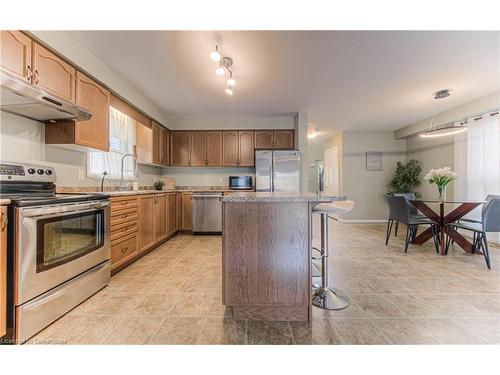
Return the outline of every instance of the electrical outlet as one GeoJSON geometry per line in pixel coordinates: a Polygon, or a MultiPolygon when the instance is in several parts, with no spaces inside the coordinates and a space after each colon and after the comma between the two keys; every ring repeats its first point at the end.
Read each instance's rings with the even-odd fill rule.
{"type": "Polygon", "coordinates": [[[78,180],[84,180],[85,178],[84,171],[82,170],[78,170],[78,180]]]}

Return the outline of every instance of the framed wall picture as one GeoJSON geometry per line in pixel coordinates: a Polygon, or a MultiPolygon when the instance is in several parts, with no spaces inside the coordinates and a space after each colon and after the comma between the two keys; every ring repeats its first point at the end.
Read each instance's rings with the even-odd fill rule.
{"type": "Polygon", "coordinates": [[[382,171],[383,169],[383,153],[378,151],[367,151],[366,154],[366,171],[382,171]]]}

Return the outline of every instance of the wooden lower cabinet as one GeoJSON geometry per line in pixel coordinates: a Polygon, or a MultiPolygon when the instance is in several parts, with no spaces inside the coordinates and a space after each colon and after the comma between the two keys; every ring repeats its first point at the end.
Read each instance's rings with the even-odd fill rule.
{"type": "Polygon", "coordinates": [[[111,263],[112,271],[116,269],[133,258],[138,254],[139,246],[139,240],[138,231],[139,227],[138,202],[137,196],[127,196],[123,197],[111,197],[111,231],[111,263]]]}
{"type": "Polygon", "coordinates": [[[192,230],[191,199],[192,193],[188,192],[179,193],[175,192],[159,192],[152,194],[142,194],[112,197],[111,202],[111,259],[112,273],[116,273],[140,257],[160,243],[175,235],[179,229],[192,230]]]}
{"type": "Polygon", "coordinates": [[[155,242],[154,220],[155,206],[154,199],[154,195],[139,195],[139,237],[140,241],[139,252],[143,252],[152,246],[155,242]]]}
{"type": "Polygon", "coordinates": [[[181,219],[180,230],[192,230],[192,193],[188,192],[184,192],[182,193],[181,194],[181,219]]]}
{"type": "Polygon", "coordinates": [[[167,235],[170,236],[176,233],[178,229],[177,210],[177,193],[171,193],[167,195],[167,235]]]}
{"type": "Polygon", "coordinates": [[[7,225],[7,207],[3,206],[0,209],[0,338],[6,334],[7,301],[6,295],[7,293],[7,225]]]}
{"type": "Polygon", "coordinates": [[[165,239],[168,235],[167,231],[168,227],[167,220],[167,198],[166,194],[158,194],[154,196],[154,231],[155,235],[154,238],[154,242],[156,243],[165,239]]]}

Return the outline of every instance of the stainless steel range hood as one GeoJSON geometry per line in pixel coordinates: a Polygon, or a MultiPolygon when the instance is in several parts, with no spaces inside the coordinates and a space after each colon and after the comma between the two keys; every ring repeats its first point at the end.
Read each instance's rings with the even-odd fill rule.
{"type": "Polygon", "coordinates": [[[67,120],[82,121],[91,119],[92,114],[86,110],[76,105],[60,99],[44,91],[38,87],[30,84],[9,74],[4,72],[0,72],[0,81],[1,85],[0,100],[0,110],[19,115],[38,121],[67,120]]]}

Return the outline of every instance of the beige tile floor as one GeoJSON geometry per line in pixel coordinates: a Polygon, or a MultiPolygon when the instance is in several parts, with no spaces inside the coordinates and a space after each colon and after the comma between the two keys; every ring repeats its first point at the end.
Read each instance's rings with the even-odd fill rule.
{"type": "Polygon", "coordinates": [[[313,308],[313,323],[304,323],[239,321],[232,318],[230,309],[226,309],[221,303],[221,237],[178,235],[112,278],[110,285],[80,305],[40,333],[31,341],[37,343],[98,344],[479,344],[500,343],[500,248],[491,248],[492,270],[488,271],[481,256],[470,256],[456,246],[447,257],[437,255],[430,245],[410,246],[408,254],[403,253],[402,235],[391,238],[389,246],[384,246],[384,225],[345,224],[330,222],[330,239],[333,250],[331,265],[332,282],[350,295],[351,303],[347,309],[335,312],[313,308]]]}

